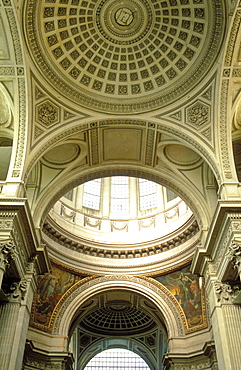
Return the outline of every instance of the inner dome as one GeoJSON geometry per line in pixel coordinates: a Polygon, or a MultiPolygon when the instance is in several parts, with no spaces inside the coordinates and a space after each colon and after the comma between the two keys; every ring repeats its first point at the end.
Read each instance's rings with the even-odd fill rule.
{"type": "Polygon", "coordinates": [[[192,216],[192,212],[183,200],[169,189],[154,182],[145,179],[123,176],[115,176],[111,177],[99,178],[85,183],[71,190],[56,202],[49,214],[50,219],[54,221],[61,228],[67,230],[68,233],[86,240],[115,245],[126,244],[133,244],[153,241],[171,234],[182,227],[189,221],[192,216]]]}
{"type": "Polygon", "coordinates": [[[35,2],[27,0],[27,11],[34,21],[26,24],[29,46],[34,59],[43,73],[48,76],[48,82],[65,95],[68,94],[69,99],[98,111],[120,113],[148,111],[153,108],[164,106],[184,96],[203,77],[214,61],[221,37],[216,37],[222,29],[220,0],[213,1],[161,0],[88,0],[84,1],[42,0],[35,2]]]}

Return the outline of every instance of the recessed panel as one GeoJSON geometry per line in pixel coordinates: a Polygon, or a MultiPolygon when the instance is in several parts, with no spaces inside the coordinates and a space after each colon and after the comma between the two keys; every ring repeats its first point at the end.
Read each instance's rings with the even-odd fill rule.
{"type": "Polygon", "coordinates": [[[104,150],[103,157],[104,161],[115,160],[128,160],[141,161],[141,151],[142,135],[142,131],[137,129],[108,129],[103,131],[103,146],[104,150]]]}

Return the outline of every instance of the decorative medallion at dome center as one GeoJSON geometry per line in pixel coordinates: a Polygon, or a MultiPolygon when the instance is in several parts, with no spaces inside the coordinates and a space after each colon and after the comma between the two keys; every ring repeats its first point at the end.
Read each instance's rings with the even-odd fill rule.
{"type": "Polygon", "coordinates": [[[121,26],[129,26],[132,22],[134,18],[134,14],[133,13],[130,9],[125,7],[122,7],[116,11],[115,15],[115,19],[117,23],[121,26]]]}
{"type": "Polygon", "coordinates": [[[94,16],[100,35],[104,36],[107,40],[114,44],[123,45],[127,45],[134,44],[144,37],[152,26],[153,17],[152,16],[153,13],[150,5],[147,0],[125,0],[121,1],[117,0],[101,0],[96,8],[96,12],[94,16]]]}

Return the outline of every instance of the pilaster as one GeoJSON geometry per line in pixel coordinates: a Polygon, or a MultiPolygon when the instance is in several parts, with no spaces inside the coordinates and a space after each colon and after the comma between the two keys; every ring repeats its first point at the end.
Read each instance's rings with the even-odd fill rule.
{"type": "MultiPolygon", "coordinates": [[[[14,281],[9,287],[5,287],[6,295],[8,299],[8,302],[1,305],[0,308],[0,344],[1,370],[20,369],[22,363],[16,364],[23,357],[19,356],[21,348],[23,346],[19,339],[22,337],[21,333],[23,329],[21,325],[24,323],[21,317],[26,309],[26,305],[25,296],[28,290],[28,283],[26,279],[18,281],[14,281]]],[[[24,340],[25,343],[25,337],[24,340]]]]}
{"type": "Polygon", "coordinates": [[[219,370],[239,370],[241,361],[241,332],[240,279],[241,231],[241,206],[240,202],[227,202],[221,201],[217,208],[204,245],[197,250],[195,254],[192,266],[192,271],[205,277],[205,287],[209,305],[211,322],[217,354],[219,370]]]}
{"type": "Polygon", "coordinates": [[[44,247],[40,244],[36,234],[30,211],[26,199],[0,199],[0,285],[1,289],[0,300],[0,348],[1,370],[20,370],[21,368],[30,316],[32,302],[34,293],[36,290],[36,275],[48,271],[49,267],[49,262],[44,247]]]}

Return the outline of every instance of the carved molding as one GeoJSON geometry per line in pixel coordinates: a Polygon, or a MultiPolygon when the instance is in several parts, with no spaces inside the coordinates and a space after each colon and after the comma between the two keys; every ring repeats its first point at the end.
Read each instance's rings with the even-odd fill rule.
{"type": "MultiPolygon", "coordinates": [[[[67,248],[75,251],[82,254],[93,255],[98,257],[115,258],[138,258],[144,256],[148,256],[153,254],[159,254],[166,251],[173,249],[178,246],[180,246],[190,240],[199,232],[199,228],[197,222],[195,221],[184,230],[186,231],[180,230],[180,234],[175,235],[175,237],[162,243],[161,241],[154,246],[152,245],[149,247],[145,246],[144,248],[134,249],[129,248],[130,250],[123,249],[119,248],[118,251],[107,247],[102,248],[94,246],[89,245],[72,240],[71,241],[71,236],[65,235],[57,231],[51,219],[48,219],[44,225],[43,232],[51,239],[63,246],[67,248]]],[[[85,217],[85,223],[92,227],[96,228],[100,228],[100,219],[92,223],[89,217],[85,217]]],[[[128,225],[123,223],[119,224],[113,222],[111,225],[112,228],[118,230],[123,230],[129,227],[128,225]]],[[[148,227],[151,225],[147,225],[143,224],[139,224],[140,228],[148,227]]],[[[153,219],[151,222],[155,222],[153,219]]]]}
{"type": "Polygon", "coordinates": [[[11,303],[18,303],[24,300],[27,291],[28,285],[28,283],[26,279],[23,279],[17,282],[13,282],[8,288],[8,292],[6,292],[6,295],[11,303]]]}
{"type": "Polygon", "coordinates": [[[50,370],[63,370],[63,367],[62,362],[53,362],[49,363],[49,360],[46,359],[46,362],[43,362],[43,360],[40,360],[32,359],[28,357],[26,357],[24,361],[23,370],[25,369],[25,365],[28,366],[27,369],[31,369],[50,370]]]}
{"type": "Polygon", "coordinates": [[[0,266],[4,268],[5,269],[9,267],[11,262],[11,261],[15,259],[17,254],[16,246],[14,245],[13,240],[9,239],[8,240],[1,242],[0,243],[0,266]]]}
{"type": "Polygon", "coordinates": [[[238,269],[241,263],[241,243],[234,240],[230,246],[229,247],[228,251],[226,255],[231,263],[233,264],[234,268],[238,269]]]}
{"type": "MultiPolygon", "coordinates": [[[[210,361],[206,361],[201,363],[186,365],[175,365],[170,367],[171,370],[197,370],[206,369],[210,369],[210,361]]],[[[212,368],[213,370],[215,369],[213,368],[212,368]]]]}

